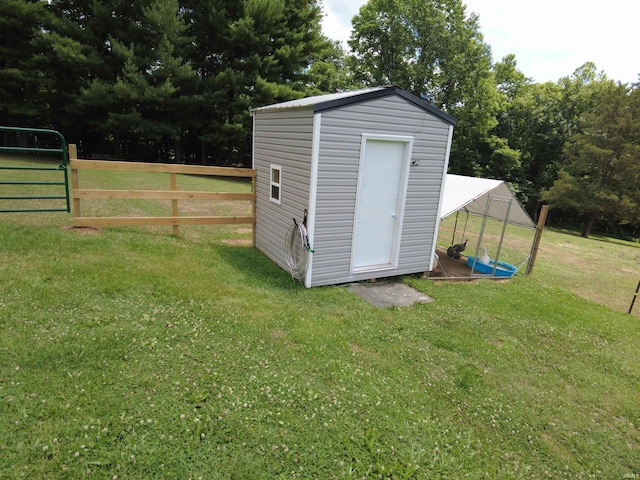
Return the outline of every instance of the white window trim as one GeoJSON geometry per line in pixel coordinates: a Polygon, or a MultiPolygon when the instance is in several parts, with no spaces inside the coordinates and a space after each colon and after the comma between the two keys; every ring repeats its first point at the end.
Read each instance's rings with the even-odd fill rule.
{"type": "Polygon", "coordinates": [[[282,168],[280,165],[272,164],[270,166],[270,174],[269,195],[270,201],[275,203],[279,205],[281,204],[282,194],[282,168]],[[279,173],[278,178],[279,176],[279,182],[273,182],[273,173],[276,169],[279,173]],[[273,186],[278,187],[278,194],[279,192],[278,198],[273,198],[273,186]]]}

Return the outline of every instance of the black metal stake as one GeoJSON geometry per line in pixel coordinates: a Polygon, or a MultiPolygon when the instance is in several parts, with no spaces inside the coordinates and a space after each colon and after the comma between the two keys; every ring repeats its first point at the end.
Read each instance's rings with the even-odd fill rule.
{"type": "Polygon", "coordinates": [[[631,314],[634,304],[640,290],[640,281],[639,281],[635,292],[629,309],[628,313],[631,314]]]}

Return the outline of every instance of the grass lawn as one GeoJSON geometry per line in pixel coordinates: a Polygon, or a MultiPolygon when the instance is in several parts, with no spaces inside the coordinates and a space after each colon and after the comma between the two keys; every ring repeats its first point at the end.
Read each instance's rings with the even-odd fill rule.
{"type": "MultiPolygon", "coordinates": [[[[225,244],[221,240],[249,238],[239,227],[184,227],[179,238],[170,235],[170,229],[110,228],[89,235],[65,228],[73,225],[72,214],[1,214],[0,226],[0,478],[298,478],[467,478],[508,479],[519,478],[620,479],[640,476],[640,332],[637,315],[625,314],[638,278],[628,287],[626,309],[586,299],[597,280],[610,281],[609,270],[575,260],[599,251],[621,249],[620,259],[638,259],[639,248],[546,231],[534,275],[504,282],[440,283],[408,277],[404,281],[437,301],[408,307],[379,309],[364,302],[342,286],[304,289],[263,255],[248,246],[225,244]],[[557,265],[569,249],[574,257],[571,273],[557,265]]],[[[638,277],[638,261],[630,272],[638,277]]]]}

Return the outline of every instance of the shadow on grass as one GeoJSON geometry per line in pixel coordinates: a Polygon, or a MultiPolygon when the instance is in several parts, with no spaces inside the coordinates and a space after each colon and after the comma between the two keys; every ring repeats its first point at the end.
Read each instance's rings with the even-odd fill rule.
{"type": "Polygon", "coordinates": [[[297,290],[304,289],[303,285],[293,280],[290,274],[281,268],[264,254],[255,248],[244,246],[238,246],[222,244],[216,244],[216,250],[222,259],[231,267],[242,274],[252,284],[267,286],[283,290],[297,290]]]}

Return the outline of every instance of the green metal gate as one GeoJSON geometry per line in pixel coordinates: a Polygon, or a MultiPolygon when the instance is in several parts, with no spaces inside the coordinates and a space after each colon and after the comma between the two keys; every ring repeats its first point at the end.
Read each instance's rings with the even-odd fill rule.
{"type": "Polygon", "coordinates": [[[50,212],[63,211],[70,212],[70,201],[68,175],[68,159],[67,144],[62,134],[54,130],[0,126],[0,132],[15,132],[17,136],[27,134],[37,137],[43,137],[55,146],[40,147],[36,146],[4,146],[4,141],[0,146],[0,151],[17,152],[25,152],[59,154],[61,158],[61,164],[55,167],[39,166],[0,166],[0,170],[25,171],[43,171],[60,172],[55,181],[6,180],[0,178],[0,185],[10,185],[26,187],[36,185],[54,188],[54,193],[47,195],[5,195],[6,191],[0,192],[0,213],[15,212],[50,212]],[[20,203],[28,200],[64,200],[67,207],[35,208],[3,208],[2,200],[16,201],[20,203]]]}

